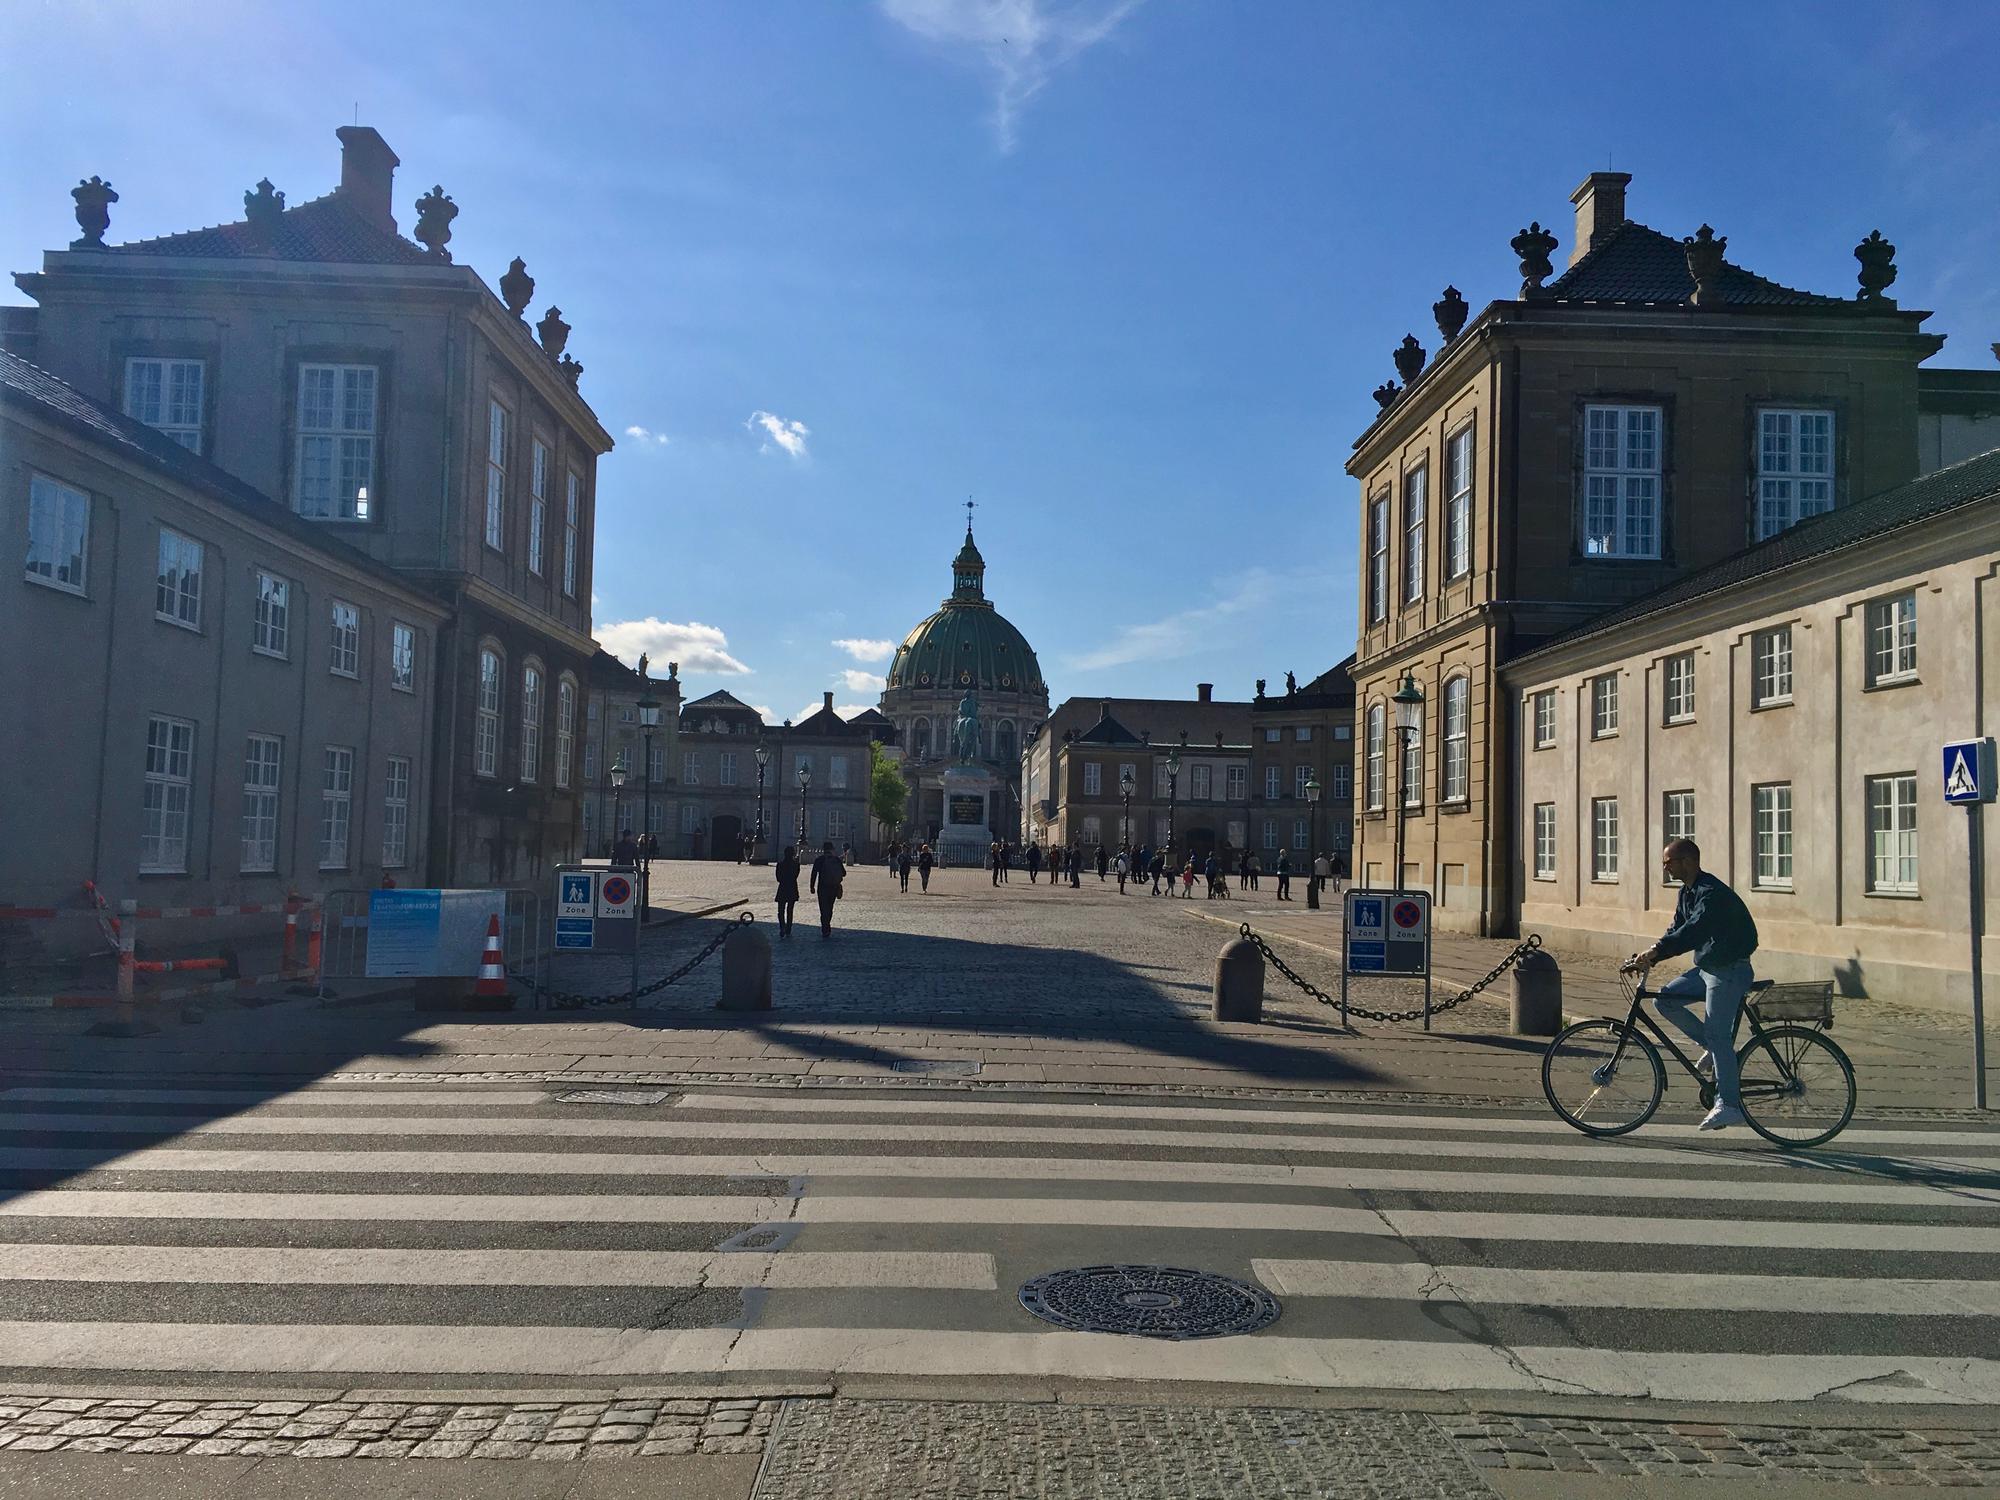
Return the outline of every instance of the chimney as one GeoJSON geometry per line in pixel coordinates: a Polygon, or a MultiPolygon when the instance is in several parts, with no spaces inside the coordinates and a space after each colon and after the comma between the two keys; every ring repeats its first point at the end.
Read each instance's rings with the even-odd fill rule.
{"type": "Polygon", "coordinates": [[[1207,703],[1212,702],[1213,683],[1197,683],[1197,694],[1198,702],[1207,703]]]}
{"type": "Polygon", "coordinates": [[[829,690],[823,693],[823,704],[824,710],[829,712],[833,711],[834,701],[834,693],[829,690]]]}
{"type": "Polygon", "coordinates": [[[1631,173],[1604,171],[1591,173],[1570,197],[1576,208],[1576,228],[1570,264],[1574,264],[1608,237],[1626,218],[1626,189],[1631,180],[1631,173]]]}
{"type": "Polygon", "coordinates": [[[352,211],[369,224],[393,235],[397,228],[392,206],[394,170],[400,161],[374,127],[352,125],[337,128],[336,134],[342,145],[341,181],[337,192],[352,211]]]}

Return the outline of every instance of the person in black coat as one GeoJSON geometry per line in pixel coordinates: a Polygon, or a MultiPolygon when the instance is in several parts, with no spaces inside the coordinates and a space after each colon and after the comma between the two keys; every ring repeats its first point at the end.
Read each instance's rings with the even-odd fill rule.
{"type": "Polygon", "coordinates": [[[893,864],[900,878],[900,892],[907,892],[912,864],[911,851],[906,843],[898,847],[893,860],[893,864]]]}
{"type": "Polygon", "coordinates": [[[780,936],[791,935],[794,911],[799,897],[798,883],[801,866],[793,846],[787,845],[775,865],[777,910],[780,936]]]}
{"type": "Polygon", "coordinates": [[[809,888],[817,896],[820,912],[823,939],[830,937],[834,904],[841,897],[846,866],[835,852],[833,843],[829,840],[823,844],[822,852],[814,861],[810,871],[809,888]]]}
{"type": "Polygon", "coordinates": [[[934,863],[934,855],[930,845],[926,843],[921,847],[917,861],[921,890],[927,893],[929,880],[934,863]]]}

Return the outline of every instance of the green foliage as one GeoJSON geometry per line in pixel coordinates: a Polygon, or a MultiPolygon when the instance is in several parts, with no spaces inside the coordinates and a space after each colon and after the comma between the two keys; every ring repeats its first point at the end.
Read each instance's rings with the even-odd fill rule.
{"type": "Polygon", "coordinates": [[[908,801],[908,788],[895,762],[882,754],[880,744],[870,741],[870,784],[869,805],[871,814],[893,834],[902,825],[908,801]]]}

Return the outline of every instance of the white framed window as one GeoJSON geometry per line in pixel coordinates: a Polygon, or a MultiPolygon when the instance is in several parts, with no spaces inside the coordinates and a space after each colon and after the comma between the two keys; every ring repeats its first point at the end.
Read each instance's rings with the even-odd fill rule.
{"type": "Polygon", "coordinates": [[[1239,850],[1247,849],[1247,823],[1241,820],[1232,820],[1227,825],[1227,846],[1239,850]]]}
{"type": "Polygon", "coordinates": [[[543,557],[545,541],[548,475],[550,458],[549,447],[537,436],[532,440],[531,451],[528,563],[529,572],[538,577],[544,573],[543,557]]]}
{"type": "Polygon", "coordinates": [[[1352,767],[1345,764],[1337,764],[1331,768],[1331,787],[1330,796],[1336,800],[1352,800],[1352,767]]]}
{"type": "Polygon", "coordinates": [[[1385,804],[1385,709],[1377,703],[1368,709],[1366,719],[1366,804],[1369,810],[1381,810],[1385,804]]]}
{"type": "Polygon", "coordinates": [[[376,435],[377,369],[369,365],[304,364],[299,370],[294,492],[296,513],[312,519],[363,521],[371,519],[376,435]]]}
{"type": "Polygon", "coordinates": [[[1294,764],[1294,785],[1293,796],[1302,800],[1305,796],[1307,783],[1313,779],[1313,768],[1307,764],[1294,764]]]}
{"type": "Polygon", "coordinates": [[[1878,893],[1916,894],[1918,890],[1918,863],[1916,778],[1914,772],[1868,777],[1866,783],[1870,846],[1869,891],[1878,893]]]}
{"type": "Polygon", "coordinates": [[[1869,639],[1868,672],[1870,685],[1882,685],[1914,679],[1917,669],[1917,604],[1915,592],[1911,590],[1870,602],[1867,610],[1869,639]]]}
{"type": "Polygon", "coordinates": [[[1095,762],[1085,762],[1082,767],[1082,794],[1087,797],[1096,797],[1101,795],[1102,766],[1095,762]]]}
{"type": "Polygon", "coordinates": [[[847,835],[847,815],[844,809],[830,808],[826,810],[825,831],[828,838],[839,840],[847,835]]]}
{"type": "Polygon", "coordinates": [[[391,671],[391,687],[399,691],[413,692],[415,684],[416,633],[413,627],[396,621],[392,626],[391,671]]]}
{"type": "Polygon", "coordinates": [[[578,558],[582,500],[582,477],[576,470],[568,470],[566,478],[565,516],[563,539],[562,590],[566,596],[575,597],[577,592],[578,558]]]}
{"type": "Polygon", "coordinates": [[[489,399],[488,445],[484,513],[484,542],[487,547],[504,551],[505,525],[505,503],[509,430],[511,414],[498,400],[489,399]]]}
{"type": "Polygon", "coordinates": [[[1282,729],[1277,727],[1267,727],[1262,734],[1266,743],[1279,743],[1282,738],[1282,729]]]}
{"type": "Polygon", "coordinates": [[[1554,747],[1556,737],[1556,693],[1552,688],[1535,692],[1532,699],[1534,748],[1541,749],[1554,747]]]}
{"type": "Polygon", "coordinates": [[[583,775],[586,784],[595,783],[599,777],[599,756],[597,742],[587,739],[584,746],[583,763],[583,775]]]}
{"type": "Polygon", "coordinates": [[[1281,767],[1274,765],[1266,765],[1265,770],[1264,790],[1263,794],[1266,800],[1277,800],[1281,795],[1281,767]]]}
{"type": "Polygon", "coordinates": [[[533,782],[539,779],[539,761],[543,708],[543,674],[539,666],[529,663],[523,669],[521,704],[521,777],[524,782],[533,782]]]}
{"type": "Polygon", "coordinates": [[[1758,412],[1757,494],[1756,539],[1766,539],[1800,521],[1833,508],[1834,454],[1834,419],[1832,411],[1765,408],[1758,412]]]}
{"type": "Polygon", "coordinates": [[[1538,880],[1554,880],[1556,876],[1556,808],[1553,802],[1535,804],[1533,811],[1533,848],[1534,852],[1533,877],[1538,880]]]}
{"type": "Polygon", "coordinates": [[[475,729],[475,770],[478,775],[492,777],[497,775],[502,695],[502,664],[497,652],[483,648],[479,655],[479,674],[475,729]]]}
{"type": "MultiPolygon", "coordinates": [[[[1695,796],[1694,790],[1674,790],[1663,793],[1662,818],[1662,844],[1684,837],[1691,840],[1696,839],[1695,796]]],[[[1671,877],[1663,875],[1663,884],[1678,884],[1671,877]]]]}
{"type": "Polygon", "coordinates": [[[32,581],[78,594],[85,593],[90,501],[86,494],[41,474],[31,476],[25,576],[32,581]]]}
{"type": "Polygon", "coordinates": [[[1299,742],[1310,742],[1313,738],[1313,727],[1309,725],[1299,725],[1294,728],[1294,739],[1299,742]]]}
{"type": "Polygon", "coordinates": [[[389,756],[386,762],[383,816],[382,864],[385,869],[399,868],[407,864],[411,762],[407,757],[389,756]]]}
{"type": "Polygon", "coordinates": [[[275,870],[283,743],[275,736],[251,733],[246,740],[242,801],[240,869],[244,873],[268,873],[275,870]]]}
{"type": "Polygon", "coordinates": [[[1589,557],[1656,558],[1660,555],[1661,443],[1662,408],[1654,406],[1587,405],[1585,409],[1585,451],[1582,554],[1589,557]]]}
{"type": "Polygon", "coordinates": [[[360,619],[358,607],[350,603],[335,599],[330,606],[329,669],[332,674],[353,678],[358,676],[360,619]]]}
{"type": "Polygon", "coordinates": [[[190,451],[202,452],[204,362],[190,359],[131,358],[126,361],[124,413],[156,429],[190,451]]]}
{"type": "Polygon", "coordinates": [[[1159,798],[1166,798],[1173,794],[1177,789],[1174,779],[1170,777],[1166,761],[1163,759],[1155,762],[1156,780],[1155,795],[1159,798]]]}
{"type": "Polygon", "coordinates": [[[1262,838],[1262,846],[1268,850],[1276,850],[1279,846],[1278,824],[1276,819],[1266,817],[1263,821],[1262,838]]]}
{"type": "MultiPolygon", "coordinates": [[[[684,786],[700,786],[700,770],[698,753],[693,751],[684,751],[682,759],[681,781],[684,786]]],[[[800,764],[809,765],[810,761],[801,756],[800,764]]]]}
{"type": "Polygon", "coordinates": [[[1426,577],[1426,522],[1428,469],[1420,467],[1406,475],[1403,482],[1404,560],[1403,601],[1406,605],[1420,600],[1424,596],[1426,577]]]}
{"type": "Polygon", "coordinates": [[[1615,882],[1619,876],[1619,809],[1617,798],[1594,798],[1591,805],[1593,845],[1592,880],[1602,882],[1615,882]]]}
{"type": "Polygon", "coordinates": [[[1423,804],[1424,796],[1422,750],[1422,730],[1405,731],[1399,727],[1398,734],[1400,749],[1400,787],[1404,807],[1419,807],[1423,804]]]}
{"type": "Polygon", "coordinates": [[[191,721],[157,715],[149,717],[146,749],[140,869],[142,873],[186,873],[187,867],[195,727],[191,721]]]}
{"type": "Polygon", "coordinates": [[[1759,708],[1791,703],[1793,693],[1793,648],[1791,627],[1787,625],[1757,633],[1753,639],[1753,706],[1759,708]]]}
{"type": "Polygon", "coordinates": [[[718,754],[718,785],[728,787],[737,786],[737,753],[725,751],[718,754]]]}
{"type": "Polygon", "coordinates": [[[1663,686],[1663,721],[1669,725],[1690,722],[1695,719],[1695,656],[1691,651],[1668,657],[1664,663],[1663,686]]]}
{"type": "Polygon", "coordinates": [[[203,573],[203,544],[161,526],[158,539],[158,563],[156,575],[156,618],[192,630],[200,629],[203,573]]]}
{"type": "Polygon", "coordinates": [[[1473,429],[1468,425],[1450,437],[1447,448],[1447,512],[1446,558],[1447,578],[1457,578],[1469,574],[1471,567],[1472,498],[1473,476],[1473,429]]]}
{"type": "Polygon", "coordinates": [[[1352,726],[1348,724],[1338,724],[1333,727],[1333,737],[1336,742],[1347,742],[1352,740],[1352,726]]]}
{"type": "Polygon", "coordinates": [[[327,746],[324,760],[319,867],[323,870],[344,870],[348,864],[352,806],[353,770],[353,751],[350,747],[327,746]]]}
{"type": "Polygon", "coordinates": [[[289,581],[261,571],[256,574],[257,591],[254,609],[252,647],[255,652],[283,659],[289,657],[289,611],[290,589],[289,581]]]}
{"type": "Polygon", "coordinates": [[[1212,800],[1212,767],[1206,764],[1196,764],[1191,769],[1190,800],[1201,801],[1212,800]]]}
{"type": "Polygon", "coordinates": [[[1233,765],[1227,768],[1227,800],[1236,801],[1247,801],[1247,768],[1239,765],[1233,765]]]}
{"type": "Polygon", "coordinates": [[[681,830],[684,835],[690,835],[698,831],[698,809],[696,805],[691,803],[683,803],[680,808],[680,822],[681,830]]]}
{"type": "Polygon", "coordinates": [[[1310,849],[1309,819],[1299,818],[1293,820],[1291,847],[1295,850],[1303,851],[1310,849]]]}
{"type": "MultiPolygon", "coordinates": [[[[661,801],[649,803],[645,808],[646,833],[657,835],[665,831],[669,815],[670,805],[661,801]]],[[[686,811],[695,811],[691,808],[686,811]]]]}
{"type": "Polygon", "coordinates": [[[1082,817],[1080,831],[1082,840],[1087,846],[1101,842],[1101,818],[1095,814],[1082,817]]]}
{"type": "Polygon", "coordinates": [[[556,786],[566,788],[570,785],[574,751],[576,688],[575,682],[566,676],[558,680],[556,740],[556,786]]]}
{"type": "Polygon", "coordinates": [[[1469,677],[1454,677],[1445,684],[1442,713],[1444,753],[1442,798],[1446,801],[1461,802],[1469,798],[1469,677]]]}
{"type": "Polygon", "coordinates": [[[1791,889],[1793,877],[1793,810],[1792,787],[1788,782],[1753,786],[1754,884],[1759,888],[1791,889]]]}
{"type": "Polygon", "coordinates": [[[1389,499],[1386,494],[1371,500],[1369,510],[1369,549],[1370,559],[1368,604],[1370,623],[1381,623],[1387,619],[1389,573],[1388,545],[1389,499]]]}
{"type": "Polygon", "coordinates": [[[1592,738],[1605,738],[1617,734],[1619,726],[1619,684],[1617,672],[1600,674],[1591,680],[1592,718],[1592,738]]]}
{"type": "Polygon", "coordinates": [[[833,790],[845,790],[848,785],[847,773],[848,767],[848,757],[843,754],[831,754],[828,759],[828,787],[833,790]]]}

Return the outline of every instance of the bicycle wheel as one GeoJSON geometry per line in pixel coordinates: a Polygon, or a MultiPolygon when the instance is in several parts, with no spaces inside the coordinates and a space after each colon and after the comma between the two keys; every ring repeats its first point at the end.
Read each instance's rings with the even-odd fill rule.
{"type": "Polygon", "coordinates": [[[1754,1037],[1738,1050],[1743,1111],[1752,1129],[1775,1144],[1787,1148],[1810,1147],[1827,1141],[1848,1124],[1857,1101],[1852,1064],[1840,1048],[1816,1030],[1800,1026],[1766,1028],[1761,1041],[1754,1037]]]}
{"type": "Polygon", "coordinates": [[[1655,1113],[1665,1090],[1664,1070],[1657,1049],[1645,1036],[1621,1021],[1594,1018],[1567,1027],[1551,1042],[1542,1063],[1542,1081],[1547,1100],[1559,1116],[1576,1129],[1595,1136],[1614,1136],[1636,1129],[1655,1113]]]}

